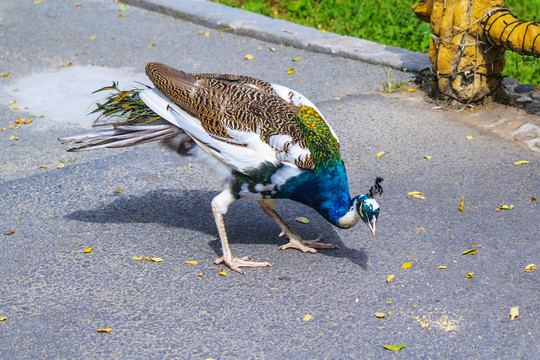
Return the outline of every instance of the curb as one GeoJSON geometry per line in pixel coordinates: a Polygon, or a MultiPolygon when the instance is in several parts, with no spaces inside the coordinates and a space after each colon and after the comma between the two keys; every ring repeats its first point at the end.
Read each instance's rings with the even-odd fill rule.
{"type": "Polygon", "coordinates": [[[233,32],[238,35],[250,37],[270,42],[278,43],[310,51],[335,55],[377,65],[383,65],[400,70],[405,70],[418,73],[427,68],[431,68],[431,63],[428,55],[390,46],[383,45],[363,39],[326,32],[324,33],[318,30],[279,19],[275,19],[243,10],[204,0],[123,0],[128,4],[136,6],[215,29],[234,28],[233,32]]]}

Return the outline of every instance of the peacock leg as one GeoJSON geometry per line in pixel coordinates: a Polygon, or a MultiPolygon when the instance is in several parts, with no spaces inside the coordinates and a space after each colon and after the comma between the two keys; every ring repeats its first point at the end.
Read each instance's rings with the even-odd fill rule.
{"type": "Polygon", "coordinates": [[[279,236],[285,235],[289,241],[289,243],[279,246],[278,249],[283,250],[289,248],[295,248],[303,252],[316,253],[316,248],[323,249],[339,249],[338,245],[322,243],[322,237],[320,236],[314,240],[304,240],[291,229],[275,210],[275,199],[261,199],[258,203],[264,212],[281,228],[281,232],[279,236]]]}
{"type": "Polygon", "coordinates": [[[234,271],[244,274],[246,273],[239,267],[262,267],[271,266],[271,264],[267,262],[258,262],[250,261],[249,257],[235,258],[232,255],[228,242],[223,216],[232,202],[235,200],[231,193],[227,189],[214,198],[212,202],[212,209],[222,246],[222,251],[223,255],[215,261],[215,264],[219,264],[224,263],[234,271]]]}

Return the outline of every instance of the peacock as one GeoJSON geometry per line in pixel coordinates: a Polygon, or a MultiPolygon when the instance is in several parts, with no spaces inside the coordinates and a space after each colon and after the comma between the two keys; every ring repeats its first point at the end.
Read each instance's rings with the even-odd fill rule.
{"type": "Polygon", "coordinates": [[[272,266],[267,262],[257,262],[248,257],[234,257],[229,246],[223,217],[232,203],[239,198],[255,198],[262,209],[281,229],[280,237],[285,235],[289,242],[278,249],[295,248],[304,252],[315,253],[317,249],[336,249],[337,245],[323,243],[320,236],[314,240],[304,240],[291,229],[275,210],[276,199],[289,199],[306,205],[316,210],[330,223],[340,228],[352,228],[362,219],[374,237],[380,209],[374,196],[383,194],[382,177],[377,177],[368,192],[351,198],[344,164],[340,156],[340,143],[336,134],[315,105],[300,93],[284,86],[267,82],[253,77],[225,74],[187,73],[160,63],[153,62],[146,65],[146,74],[154,86],[119,90],[117,83],[96,91],[113,90],[102,103],[98,103],[94,112],[100,113],[93,126],[109,125],[109,128],[84,134],[59,138],[60,143],[73,146],[68,151],[76,152],[96,149],[125,147],[159,140],[166,147],[181,156],[207,165],[223,183],[223,191],[213,198],[211,206],[222,247],[222,255],[215,263],[223,263],[234,271],[244,274],[243,267],[261,267],[272,266]]]}

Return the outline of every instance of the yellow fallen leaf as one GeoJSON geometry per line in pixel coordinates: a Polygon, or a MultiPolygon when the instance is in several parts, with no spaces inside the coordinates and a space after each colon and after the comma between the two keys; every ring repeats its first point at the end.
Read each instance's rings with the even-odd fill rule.
{"type": "Polygon", "coordinates": [[[277,51],[276,50],[275,48],[271,47],[269,47],[269,50],[273,52],[277,51]]]}
{"type": "Polygon", "coordinates": [[[82,252],[85,253],[91,253],[93,251],[93,247],[90,247],[86,249],[82,252]]]}
{"type": "Polygon", "coordinates": [[[458,209],[462,212],[464,212],[464,198],[463,195],[460,203],[458,207],[458,209]]]}
{"type": "Polygon", "coordinates": [[[425,156],[424,157],[424,158],[429,160],[433,157],[427,155],[425,156]]]}
{"type": "Polygon", "coordinates": [[[471,249],[467,250],[462,253],[464,255],[472,255],[476,254],[478,249],[474,248],[476,249],[471,249]]]}
{"type": "Polygon", "coordinates": [[[378,318],[383,319],[386,315],[385,313],[381,312],[375,312],[374,316],[378,318]]]}
{"type": "Polygon", "coordinates": [[[33,122],[33,119],[30,119],[22,122],[26,123],[24,124],[29,124],[33,122]]]}
{"type": "Polygon", "coordinates": [[[392,301],[387,301],[387,304],[390,305],[392,304],[392,301]]]}
{"type": "Polygon", "coordinates": [[[210,32],[206,32],[204,35],[205,37],[209,37],[210,36],[210,32]]]}
{"type": "Polygon", "coordinates": [[[397,351],[405,347],[405,345],[403,344],[400,344],[396,345],[383,345],[384,349],[393,351],[397,351]]]}
{"type": "Polygon", "coordinates": [[[424,194],[422,192],[416,191],[411,192],[407,193],[408,196],[412,196],[413,198],[422,199],[426,199],[424,194]]]}
{"type": "Polygon", "coordinates": [[[19,107],[18,106],[14,106],[13,109],[14,110],[19,110],[19,107]]]}
{"type": "Polygon", "coordinates": [[[508,210],[512,210],[514,207],[514,205],[508,205],[504,204],[500,206],[499,209],[508,210]]]}
{"type": "Polygon", "coordinates": [[[304,217],[297,217],[296,216],[295,221],[305,224],[309,224],[310,221],[306,218],[304,217]]]}
{"type": "Polygon", "coordinates": [[[447,269],[447,266],[441,265],[443,266],[438,266],[438,269],[447,269]]]}
{"type": "Polygon", "coordinates": [[[68,61],[65,65],[66,66],[73,66],[73,62],[72,61],[68,61]]]}
{"type": "Polygon", "coordinates": [[[94,36],[93,36],[89,39],[92,40],[94,40],[98,37],[94,36]]]}
{"type": "Polygon", "coordinates": [[[417,90],[413,88],[405,90],[408,92],[414,92],[417,90]]]}
{"type": "Polygon", "coordinates": [[[421,323],[421,325],[422,329],[427,329],[429,326],[429,322],[425,322],[421,323]]]}
{"type": "Polygon", "coordinates": [[[309,314],[308,314],[304,316],[303,321],[307,321],[306,322],[312,319],[312,316],[309,314]]]}
{"type": "Polygon", "coordinates": [[[146,260],[154,262],[163,262],[165,261],[161,258],[155,257],[145,257],[146,260]]]}
{"type": "Polygon", "coordinates": [[[474,272],[469,272],[471,273],[467,273],[466,276],[468,278],[473,278],[474,276],[474,272]]]}
{"type": "Polygon", "coordinates": [[[103,329],[98,329],[97,332],[104,333],[108,333],[112,331],[112,328],[105,328],[103,329]]]}
{"type": "Polygon", "coordinates": [[[43,2],[43,0],[35,0],[34,3],[34,4],[38,4],[43,2]]]}
{"type": "Polygon", "coordinates": [[[295,73],[295,69],[293,68],[292,68],[288,70],[287,73],[287,74],[291,74],[295,73]]]}
{"type": "Polygon", "coordinates": [[[393,282],[393,280],[395,276],[396,275],[392,274],[388,276],[386,280],[387,283],[390,283],[392,280],[393,282]]]}
{"type": "Polygon", "coordinates": [[[467,141],[468,140],[470,140],[474,137],[470,136],[466,136],[467,141]]]}
{"type": "Polygon", "coordinates": [[[520,161],[515,162],[512,164],[517,165],[527,164],[531,161],[523,160],[522,160],[520,161]]]}
{"type": "Polygon", "coordinates": [[[9,141],[13,140],[18,141],[18,138],[16,136],[12,136],[8,138],[9,141]]]}
{"type": "Polygon", "coordinates": [[[7,318],[8,317],[0,317],[0,321],[5,321],[7,318]]]}
{"type": "Polygon", "coordinates": [[[530,264],[526,266],[525,270],[526,272],[530,272],[531,271],[537,267],[535,264],[530,264]]]}
{"type": "Polygon", "coordinates": [[[221,269],[218,273],[219,275],[224,276],[228,276],[228,275],[225,269],[221,269]]]}
{"type": "Polygon", "coordinates": [[[537,201],[537,198],[535,197],[531,197],[529,200],[529,202],[537,201]]]}
{"type": "Polygon", "coordinates": [[[391,316],[392,314],[392,313],[390,310],[387,314],[387,316],[391,316]]]}
{"type": "Polygon", "coordinates": [[[514,321],[515,318],[519,317],[519,307],[517,306],[513,307],[510,310],[509,317],[510,315],[510,321],[514,321]]]}
{"type": "Polygon", "coordinates": [[[245,55],[245,59],[249,60],[253,60],[254,58],[254,56],[250,54],[246,54],[248,55],[245,55]]]}
{"type": "Polygon", "coordinates": [[[132,259],[136,261],[142,261],[145,259],[142,257],[133,256],[132,259]]]}
{"type": "Polygon", "coordinates": [[[411,262],[407,262],[405,263],[401,266],[403,269],[407,269],[411,267],[412,266],[411,262]]]}
{"type": "Polygon", "coordinates": [[[10,101],[9,101],[8,105],[12,105],[12,104],[16,103],[16,100],[12,100],[10,101]]]}
{"type": "Polygon", "coordinates": [[[292,59],[292,61],[297,62],[295,61],[299,61],[302,59],[299,57],[297,58],[292,59]]]}
{"type": "Polygon", "coordinates": [[[383,156],[386,152],[387,151],[382,151],[378,153],[377,152],[376,157],[378,157],[379,158],[383,156]]]}
{"type": "Polygon", "coordinates": [[[185,261],[185,264],[194,265],[196,265],[200,262],[196,261],[185,261]]]}
{"type": "Polygon", "coordinates": [[[199,277],[203,277],[203,273],[202,272],[198,274],[199,277]]]}
{"type": "Polygon", "coordinates": [[[256,50],[257,49],[258,50],[262,50],[262,47],[261,46],[257,46],[256,50]]]}
{"type": "Polygon", "coordinates": [[[2,74],[2,77],[6,77],[10,75],[10,73],[6,73],[2,74]]]}

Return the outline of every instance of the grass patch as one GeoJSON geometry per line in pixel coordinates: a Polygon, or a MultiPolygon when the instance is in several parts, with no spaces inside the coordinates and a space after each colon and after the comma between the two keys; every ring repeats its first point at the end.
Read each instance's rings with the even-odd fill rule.
{"type": "MultiPolygon", "coordinates": [[[[411,7],[417,0],[297,0],[293,1],[279,0],[212,0],[226,5],[239,8],[271,17],[282,19],[322,30],[365,39],[418,52],[428,53],[431,37],[429,24],[420,21],[414,14],[411,7]]],[[[507,65],[504,71],[504,76],[517,78],[520,82],[538,84],[540,80],[540,61],[533,64],[533,57],[523,57],[519,54],[507,51],[507,65]]],[[[540,21],[540,0],[507,0],[506,5],[513,13],[521,19],[532,21],[540,21]]]]}

